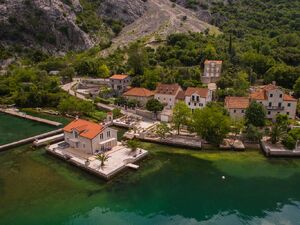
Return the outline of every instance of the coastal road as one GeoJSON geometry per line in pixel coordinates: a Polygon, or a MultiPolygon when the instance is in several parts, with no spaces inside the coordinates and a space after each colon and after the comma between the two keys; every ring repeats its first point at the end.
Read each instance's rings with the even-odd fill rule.
{"type": "MultiPolygon", "coordinates": [[[[72,88],[80,82],[81,78],[74,78],[72,82],[65,84],[60,86],[61,89],[69,93],[69,94],[82,100],[89,101],[93,101],[87,98],[83,95],[76,93],[72,88]]],[[[109,105],[101,103],[98,103],[96,104],[98,108],[103,109],[110,111],[118,107],[112,106],[114,105],[109,105]]],[[[121,113],[125,115],[132,116],[136,116],[140,117],[140,116],[134,113],[126,111],[126,110],[121,109],[121,113]]]]}

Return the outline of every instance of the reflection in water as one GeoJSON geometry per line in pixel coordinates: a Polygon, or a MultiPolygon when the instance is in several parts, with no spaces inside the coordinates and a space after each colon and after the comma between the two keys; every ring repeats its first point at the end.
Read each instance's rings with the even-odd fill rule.
{"type": "MultiPolygon", "coordinates": [[[[300,224],[300,173],[300,163],[296,160],[282,160],[272,161],[266,160],[258,152],[248,154],[253,158],[245,158],[245,153],[233,153],[231,162],[225,155],[229,153],[218,153],[225,158],[204,160],[206,152],[179,154],[166,152],[162,149],[154,150],[149,158],[143,162],[140,171],[128,171],[124,173],[107,183],[85,173],[64,162],[45,154],[42,150],[34,151],[23,147],[10,152],[0,153],[0,224],[9,225],[13,224],[32,225],[39,224],[48,225],[73,224],[77,225],[88,224],[92,225],[105,224],[113,225],[180,224],[218,224],[222,225],[257,224],[300,224]],[[253,167],[254,162],[256,168],[262,168],[260,172],[248,170],[253,167]],[[221,178],[225,175],[226,179],[221,178]]],[[[149,145],[148,149],[161,148],[156,145],[149,145]]]]}

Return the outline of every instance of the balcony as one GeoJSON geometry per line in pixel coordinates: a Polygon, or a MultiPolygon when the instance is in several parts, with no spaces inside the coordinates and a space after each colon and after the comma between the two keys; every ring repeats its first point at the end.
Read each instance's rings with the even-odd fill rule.
{"type": "Polygon", "coordinates": [[[280,111],[284,110],[284,107],[282,106],[267,106],[267,108],[266,106],[267,110],[271,110],[280,111]]]}

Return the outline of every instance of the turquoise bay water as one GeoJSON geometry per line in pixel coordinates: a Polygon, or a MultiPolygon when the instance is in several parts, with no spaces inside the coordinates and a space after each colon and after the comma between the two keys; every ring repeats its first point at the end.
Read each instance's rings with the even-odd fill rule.
{"type": "Polygon", "coordinates": [[[257,151],[251,151],[243,153],[215,152],[200,152],[171,148],[150,144],[144,144],[144,148],[150,149],[150,156],[142,162],[139,171],[128,170],[107,183],[45,153],[43,149],[33,150],[28,147],[21,147],[8,152],[0,153],[0,224],[9,225],[103,225],[174,225],[196,225],[209,224],[214,225],[275,224],[300,225],[300,160],[282,159],[267,159],[257,151]],[[220,178],[226,176],[225,180],[220,178]]]}

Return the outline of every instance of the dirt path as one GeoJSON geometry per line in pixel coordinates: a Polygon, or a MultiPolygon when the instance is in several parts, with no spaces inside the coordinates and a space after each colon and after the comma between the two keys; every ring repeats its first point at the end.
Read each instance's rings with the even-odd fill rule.
{"type": "Polygon", "coordinates": [[[210,32],[219,33],[217,28],[204,22],[197,18],[194,12],[176,4],[175,6],[168,0],[147,0],[147,6],[148,10],[144,14],[144,15],[131,24],[125,27],[119,35],[119,36],[114,39],[112,45],[109,49],[103,51],[102,54],[104,56],[110,53],[119,47],[122,47],[128,45],[128,43],[135,41],[139,39],[143,39],[146,43],[150,43],[159,40],[164,40],[168,35],[172,33],[185,32],[202,32],[208,28],[212,31],[210,32]]]}

